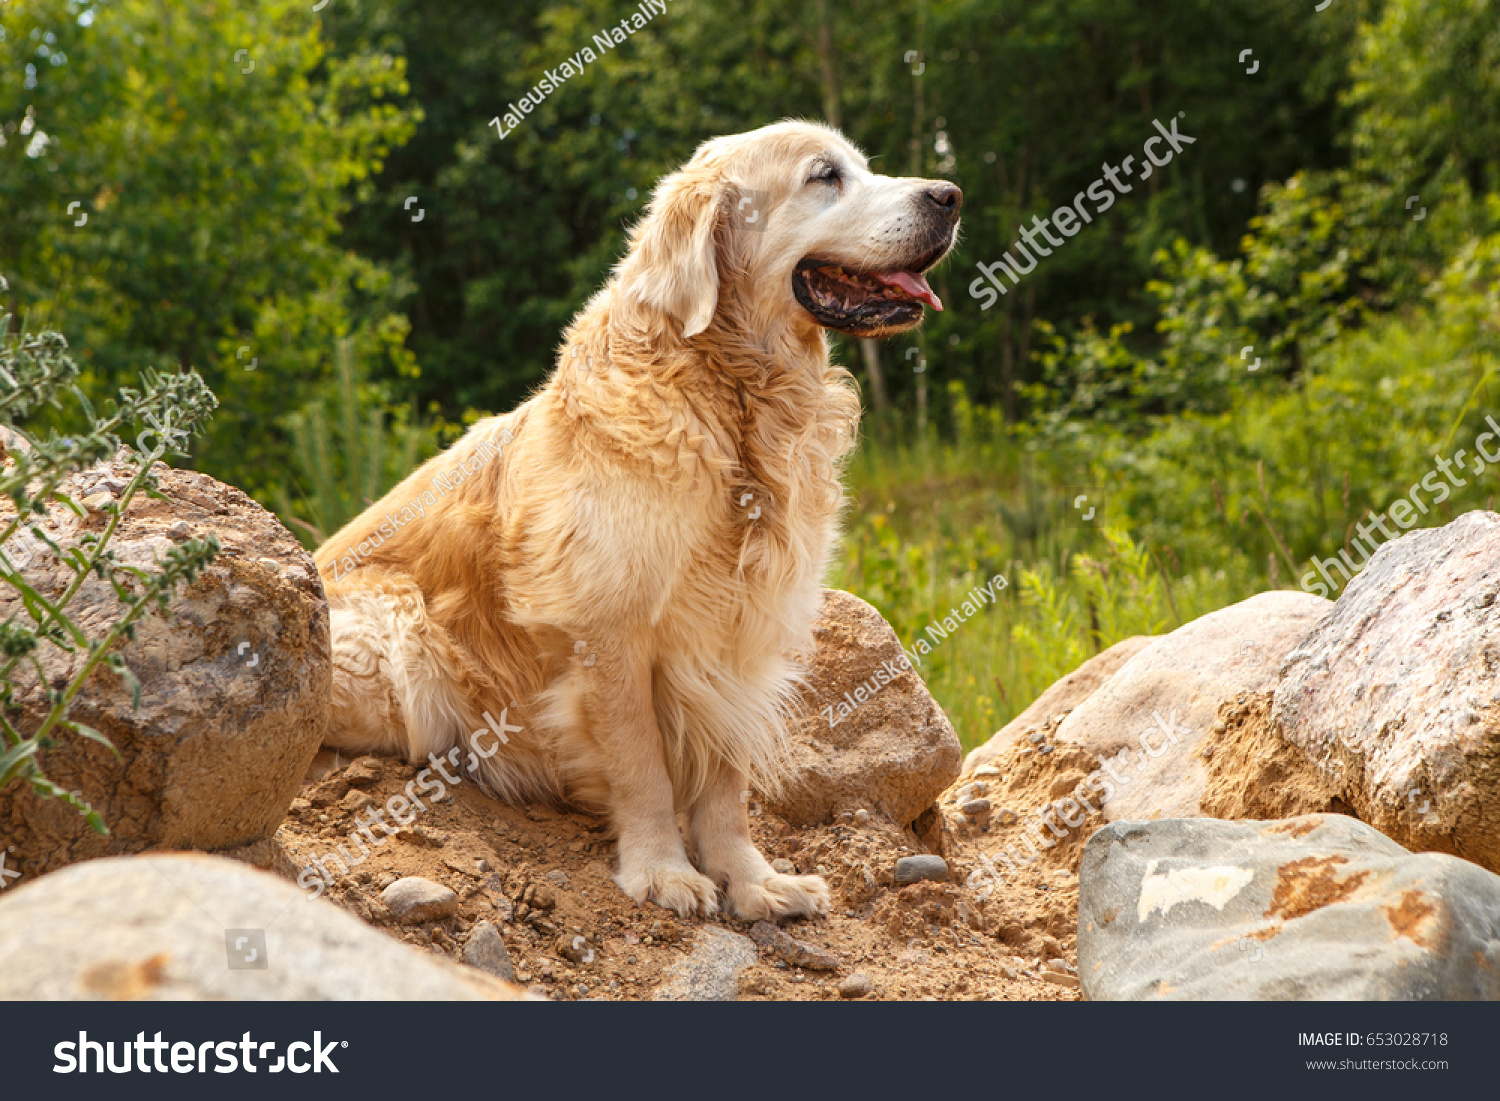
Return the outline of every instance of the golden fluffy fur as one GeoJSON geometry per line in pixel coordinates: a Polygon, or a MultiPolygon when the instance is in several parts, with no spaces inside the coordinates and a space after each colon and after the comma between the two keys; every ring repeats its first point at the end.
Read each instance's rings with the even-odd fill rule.
{"type": "Polygon", "coordinates": [[[517,410],[479,423],[451,449],[424,465],[318,550],[331,608],[335,673],[331,746],[461,763],[503,799],[562,799],[608,815],[619,839],[621,888],[684,914],[716,910],[721,887],[729,910],[745,919],[826,911],[828,890],[819,877],[777,875],[749,840],[748,787],[775,790],[785,773],[785,728],[800,671],[790,654],[808,648],[841,503],[840,466],[854,439],[860,407],[848,373],[829,364],[826,335],[790,290],[796,262],[814,256],[868,271],[900,270],[949,247],[956,229],[956,188],[871,175],[861,154],[837,132],[814,124],[784,123],[706,143],[680,171],[663,179],[612,278],[571,323],[547,383],[517,410]],[[953,209],[940,229],[923,195],[943,187],[953,209]],[[832,162],[842,172],[837,185],[808,176],[832,162]],[[684,812],[696,868],[677,825],[684,812]]]}

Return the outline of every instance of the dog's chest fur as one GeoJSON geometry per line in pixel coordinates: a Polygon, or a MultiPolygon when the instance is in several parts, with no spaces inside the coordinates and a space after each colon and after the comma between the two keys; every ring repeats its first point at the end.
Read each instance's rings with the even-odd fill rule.
{"type": "MultiPolygon", "coordinates": [[[[841,460],[850,445],[859,407],[840,370],[830,371],[820,356],[752,382],[727,383],[722,377],[694,376],[690,366],[668,386],[659,377],[622,370],[562,372],[563,400],[591,441],[597,458],[613,465],[638,487],[644,508],[636,541],[645,558],[633,572],[656,590],[638,594],[653,609],[649,614],[658,662],[687,662],[723,675],[754,676],[780,661],[783,651],[808,644],[843,496],[838,480],[841,460]]],[[[598,364],[611,362],[597,350],[563,358],[598,364]]]]}

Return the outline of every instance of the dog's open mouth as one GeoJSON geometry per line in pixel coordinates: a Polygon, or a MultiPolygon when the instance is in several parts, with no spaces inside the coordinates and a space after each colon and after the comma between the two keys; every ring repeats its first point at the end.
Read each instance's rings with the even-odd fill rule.
{"type": "Polygon", "coordinates": [[[884,335],[909,328],[921,320],[924,303],[941,312],[942,304],[927,282],[923,270],[864,273],[826,260],[803,259],[793,273],[793,292],[797,300],[820,325],[847,333],[864,336],[884,335]]]}

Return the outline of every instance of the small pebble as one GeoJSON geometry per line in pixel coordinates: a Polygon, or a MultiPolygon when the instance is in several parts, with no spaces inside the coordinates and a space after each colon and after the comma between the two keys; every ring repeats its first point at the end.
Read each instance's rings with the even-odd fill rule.
{"type": "Polygon", "coordinates": [[[1038,752],[1042,755],[1047,755],[1053,752],[1053,746],[1049,745],[1044,745],[1039,748],[1038,752]]]}
{"type": "Polygon", "coordinates": [[[1045,969],[1039,974],[1042,980],[1073,990],[1079,989],[1079,980],[1072,975],[1045,969]]]}
{"type": "Polygon", "coordinates": [[[794,864],[789,860],[785,858],[777,858],[771,862],[771,866],[778,874],[787,875],[792,875],[796,874],[796,869],[794,864]]]}
{"type": "Polygon", "coordinates": [[[379,782],[383,772],[383,764],[378,757],[365,756],[356,759],[345,769],[343,776],[346,782],[352,787],[367,787],[379,782]]]}
{"type": "Polygon", "coordinates": [[[980,782],[971,782],[960,787],[954,792],[953,801],[958,804],[962,804],[974,798],[987,794],[987,786],[980,782]]]}
{"type": "Polygon", "coordinates": [[[987,818],[992,808],[990,801],[985,798],[976,798],[963,803],[959,809],[966,816],[972,819],[987,818]]]}
{"type": "Polygon", "coordinates": [[[457,894],[449,888],[420,877],[406,877],[391,884],[382,891],[381,899],[398,921],[404,924],[416,924],[449,916],[457,911],[459,902],[457,894]]]}
{"type": "Polygon", "coordinates": [[[868,811],[864,809],[859,809],[854,812],[853,819],[854,825],[862,827],[868,825],[870,821],[870,815],[868,811]]]}
{"type": "Polygon", "coordinates": [[[1018,816],[1012,811],[1008,809],[1001,809],[998,814],[998,821],[1000,825],[1006,826],[1015,824],[1018,820],[1018,816]]]}
{"type": "Polygon", "coordinates": [[[182,541],[187,539],[190,534],[190,526],[185,520],[178,520],[169,526],[167,530],[167,536],[174,541],[182,541]]]}
{"type": "Polygon", "coordinates": [[[502,936],[492,922],[479,922],[471,932],[463,949],[463,961],[469,965],[508,981],[516,981],[516,975],[502,936]]]}
{"type": "Polygon", "coordinates": [[[1003,772],[998,768],[990,765],[986,765],[976,769],[974,776],[990,778],[1003,776],[1003,772]]]}
{"type": "Polygon", "coordinates": [[[794,966],[823,971],[838,970],[841,961],[825,950],[794,938],[769,921],[757,921],[750,930],[749,937],[758,946],[794,966]]]}
{"type": "Polygon", "coordinates": [[[856,972],[845,979],[837,986],[840,997],[847,999],[857,999],[869,995],[873,990],[873,984],[870,978],[862,972],[856,972]]]}
{"type": "Polygon", "coordinates": [[[1043,739],[1043,732],[1040,730],[1033,730],[1029,736],[1029,741],[1033,744],[1039,744],[1043,739]]]}
{"type": "Polygon", "coordinates": [[[927,881],[942,882],[949,878],[949,869],[945,860],[938,856],[926,854],[899,858],[894,867],[894,882],[898,885],[927,881]]]}

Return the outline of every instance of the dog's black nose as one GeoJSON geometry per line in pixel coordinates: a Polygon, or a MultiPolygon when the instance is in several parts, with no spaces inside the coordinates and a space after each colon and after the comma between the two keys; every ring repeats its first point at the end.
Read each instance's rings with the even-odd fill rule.
{"type": "Polygon", "coordinates": [[[926,198],[939,214],[951,223],[957,221],[962,203],[962,192],[955,184],[945,182],[933,185],[926,190],[926,198]]]}

